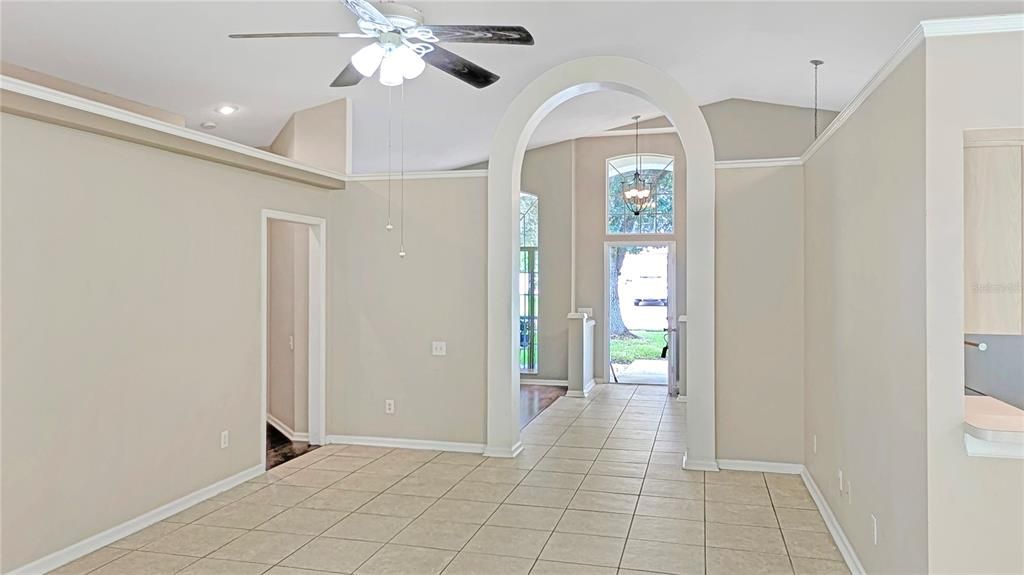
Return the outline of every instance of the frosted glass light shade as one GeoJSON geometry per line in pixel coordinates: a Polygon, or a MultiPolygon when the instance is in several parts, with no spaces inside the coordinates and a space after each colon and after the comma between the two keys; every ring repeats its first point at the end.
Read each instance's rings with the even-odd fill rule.
{"type": "Polygon", "coordinates": [[[365,77],[369,77],[373,75],[376,70],[380,66],[385,55],[385,48],[376,42],[362,48],[351,57],[351,62],[358,72],[365,77]]]}

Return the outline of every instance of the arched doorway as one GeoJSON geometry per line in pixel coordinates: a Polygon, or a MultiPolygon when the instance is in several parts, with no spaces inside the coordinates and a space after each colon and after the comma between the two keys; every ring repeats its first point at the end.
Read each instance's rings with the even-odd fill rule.
{"type": "Polygon", "coordinates": [[[487,455],[511,457],[521,449],[518,420],[519,346],[519,313],[515,291],[519,244],[517,218],[523,158],[532,133],[547,114],[567,100],[586,93],[605,90],[625,92],[643,98],[661,109],[676,128],[686,153],[686,283],[687,347],[686,351],[687,411],[687,450],[686,467],[696,469],[717,469],[715,443],[714,267],[715,197],[714,153],[710,133],[700,109],[672,77],[649,65],[629,58],[604,56],[583,58],[554,67],[530,83],[508,107],[493,139],[488,170],[487,371],[487,455]]]}

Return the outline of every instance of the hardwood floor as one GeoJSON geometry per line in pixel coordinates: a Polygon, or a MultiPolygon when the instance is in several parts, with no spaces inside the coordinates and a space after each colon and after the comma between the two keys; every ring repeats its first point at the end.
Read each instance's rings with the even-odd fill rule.
{"type": "Polygon", "coordinates": [[[292,442],[288,438],[272,425],[267,423],[267,448],[266,469],[268,470],[317,448],[319,446],[312,446],[305,442],[292,442]]]}
{"type": "Polygon", "coordinates": [[[537,385],[521,383],[520,388],[520,419],[521,427],[524,427],[557,399],[566,394],[566,389],[558,386],[537,385]]]}

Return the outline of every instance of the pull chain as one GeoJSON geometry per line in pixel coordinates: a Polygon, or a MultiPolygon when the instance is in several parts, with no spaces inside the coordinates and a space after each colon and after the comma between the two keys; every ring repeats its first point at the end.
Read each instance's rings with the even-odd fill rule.
{"type": "Polygon", "coordinates": [[[404,244],[405,234],[405,216],[404,165],[405,129],[404,128],[405,104],[405,91],[403,82],[400,89],[401,105],[400,128],[400,228],[400,247],[399,256],[403,259],[406,255],[404,244]]]}
{"type": "Polygon", "coordinates": [[[385,229],[390,232],[394,227],[391,222],[392,200],[391,178],[392,140],[392,88],[388,86],[388,110],[387,133],[387,219],[385,229]]]}
{"type": "Polygon", "coordinates": [[[819,66],[825,63],[821,60],[816,59],[809,61],[814,67],[814,139],[816,140],[819,135],[818,110],[819,112],[818,97],[818,72],[819,66]]]}

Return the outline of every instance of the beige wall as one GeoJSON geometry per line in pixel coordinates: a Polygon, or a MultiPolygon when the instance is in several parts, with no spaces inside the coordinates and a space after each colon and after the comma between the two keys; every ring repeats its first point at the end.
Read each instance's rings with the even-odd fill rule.
{"type": "Polygon", "coordinates": [[[796,166],[716,170],[716,426],[719,458],[744,460],[803,463],[803,240],[803,168],[796,166]]]}
{"type": "Polygon", "coordinates": [[[928,38],[926,83],[928,144],[926,162],[928,187],[926,196],[927,308],[928,520],[928,547],[929,571],[936,573],[1024,573],[1024,461],[966,457],[962,430],[964,366],[963,327],[963,131],[968,129],[1024,126],[1024,33],[928,38]]]}
{"type": "Polygon", "coordinates": [[[123,141],[3,114],[2,159],[2,388],[2,571],[9,571],[260,463],[260,208],[327,216],[327,193],[308,186],[123,141]],[[230,448],[219,449],[220,432],[230,430],[230,448]]]}
{"type": "MultiPolygon", "coordinates": [[[[716,161],[722,161],[769,158],[800,157],[814,140],[814,112],[812,108],[781,105],[742,99],[729,99],[700,107],[713,137],[716,161]]],[[[826,110],[818,110],[819,133],[823,132],[838,113],[826,110]]]]}
{"type": "Polygon", "coordinates": [[[928,495],[926,488],[925,361],[925,183],[924,48],[917,48],[805,164],[805,463],[869,573],[922,573],[927,571],[928,495]],[[838,469],[851,485],[852,498],[838,492],[838,469]],[[872,542],[872,513],[878,518],[880,536],[877,546],[872,542]]]}
{"type": "Polygon", "coordinates": [[[486,177],[410,180],[406,185],[406,258],[399,258],[399,193],[393,182],[395,231],[385,232],[386,182],[351,182],[345,191],[331,195],[331,217],[345,223],[328,232],[328,251],[332,264],[328,284],[332,321],[329,339],[327,433],[474,443],[485,442],[485,369],[486,177]],[[431,341],[447,341],[447,356],[431,356],[431,341]],[[384,415],[385,399],[396,400],[395,415],[384,415]]]}
{"type": "Polygon", "coordinates": [[[339,99],[314,107],[296,112],[288,120],[268,148],[272,152],[295,160],[308,165],[341,174],[350,173],[351,143],[351,134],[347,129],[347,122],[350,115],[351,101],[347,99],[339,99]]]}
{"type": "Polygon", "coordinates": [[[309,226],[302,224],[270,219],[268,226],[268,412],[293,432],[304,433],[308,431],[308,306],[309,226]]]}
{"type": "MultiPolygon", "coordinates": [[[[538,379],[567,380],[568,352],[568,333],[567,314],[574,311],[571,307],[572,257],[572,203],[574,180],[574,142],[570,141],[531,150],[525,154],[522,173],[522,191],[536,195],[539,202],[539,259],[540,319],[538,324],[539,346],[538,379]]],[[[530,377],[523,376],[524,382],[530,377]]]]}

